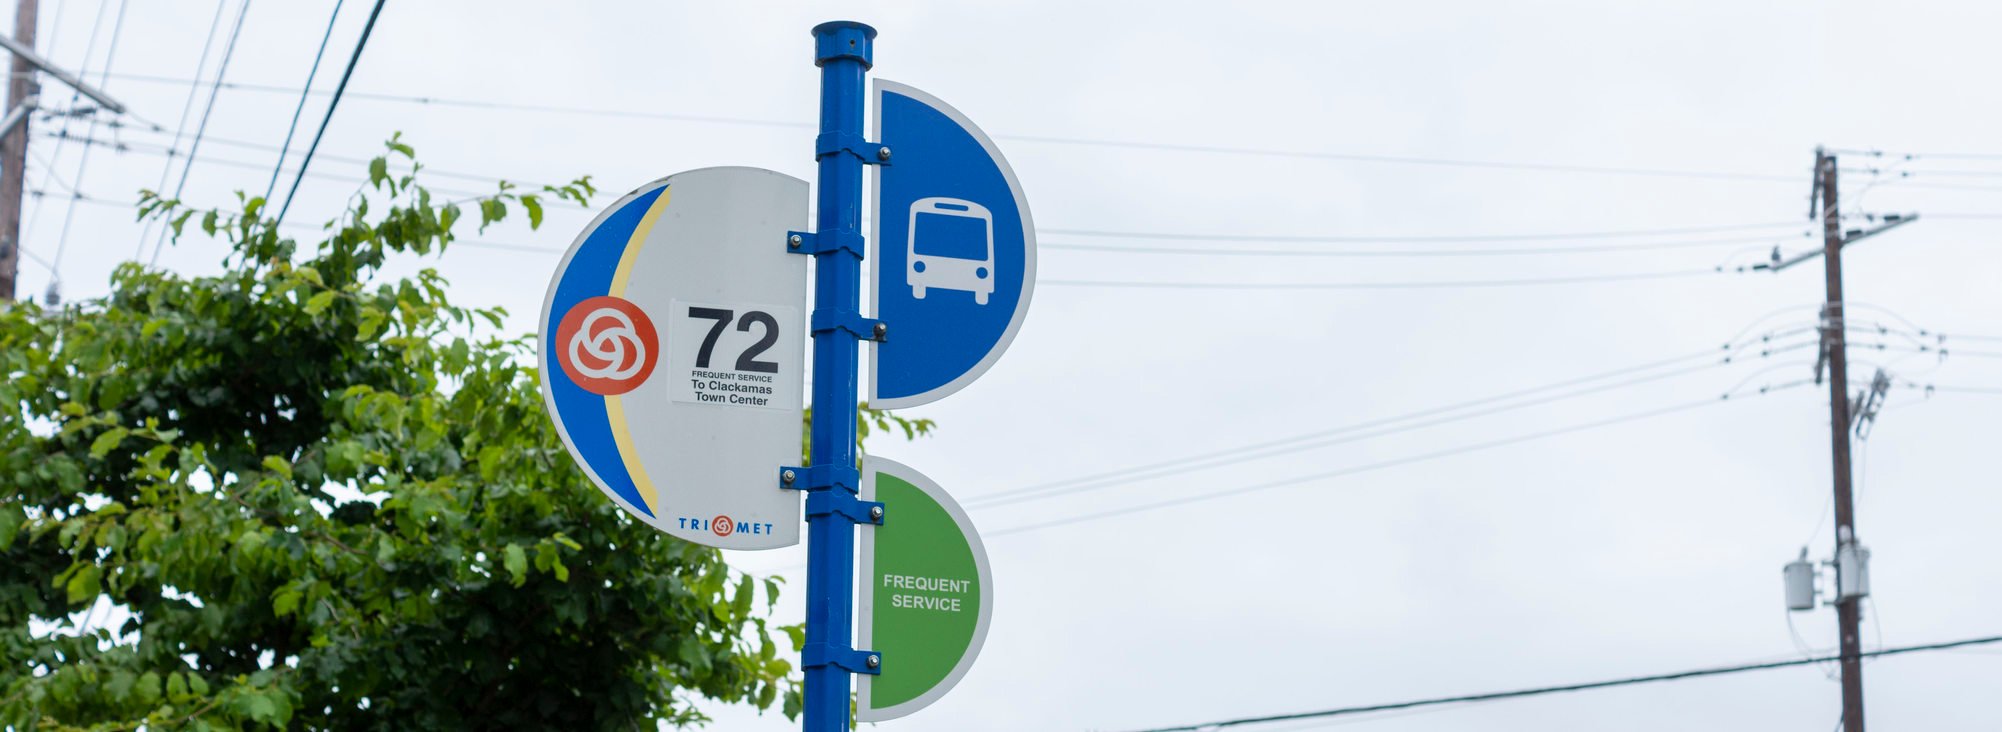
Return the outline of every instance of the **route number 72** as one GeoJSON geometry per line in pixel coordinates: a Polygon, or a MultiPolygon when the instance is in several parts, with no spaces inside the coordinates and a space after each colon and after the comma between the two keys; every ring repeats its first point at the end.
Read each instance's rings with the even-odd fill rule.
{"type": "Polygon", "coordinates": [[[739,355],[733,368],[738,371],[761,373],[777,373],[780,367],[776,362],[760,360],[756,358],[775,344],[779,336],[779,327],[776,319],[769,313],[757,310],[746,311],[739,318],[733,310],[717,308],[689,306],[688,317],[715,321],[704,338],[696,355],[695,368],[709,368],[715,346],[720,336],[731,321],[736,320],[735,330],[748,333],[754,325],[762,326],[762,336],[739,355]]]}

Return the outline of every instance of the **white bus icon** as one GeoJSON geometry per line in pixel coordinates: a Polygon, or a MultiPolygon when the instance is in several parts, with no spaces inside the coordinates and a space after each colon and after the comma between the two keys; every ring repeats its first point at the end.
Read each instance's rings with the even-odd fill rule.
{"type": "Polygon", "coordinates": [[[917,200],[909,208],[907,281],[916,299],[925,299],[928,287],[972,292],[976,304],[985,305],[994,291],[992,214],[985,207],[969,201],[946,197],[930,197],[917,200]]]}

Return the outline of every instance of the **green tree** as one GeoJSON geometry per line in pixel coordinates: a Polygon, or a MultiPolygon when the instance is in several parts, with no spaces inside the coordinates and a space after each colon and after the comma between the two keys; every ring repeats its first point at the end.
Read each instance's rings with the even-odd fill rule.
{"type": "MultiPolygon", "coordinates": [[[[115,272],[109,297],[49,312],[24,303],[0,313],[0,729],[634,729],[702,723],[697,698],[796,712],[799,697],[791,663],[803,630],[767,624],[782,582],[733,572],[715,550],[666,537],[624,515],[575,468],[544,413],[532,362],[533,337],[501,337],[502,312],[450,305],[444,280],[432,270],[392,282],[380,273],[391,255],[443,253],[464,210],[476,213],[481,230],[519,209],[535,227],[553,199],[586,203],[594,191],[588,179],[530,191],[502,183],[499,194],[469,201],[439,202],[419,183],[413,150],[394,138],[344,212],[308,253],[261,216],[262,199],[240,197],[240,211],[199,211],[144,193],[140,212],[228,243],[223,275],[191,278],[128,263],[115,272]],[[116,628],[68,619],[103,596],[130,614],[116,628]]],[[[863,425],[921,435],[931,424],[867,410],[863,425]]]]}

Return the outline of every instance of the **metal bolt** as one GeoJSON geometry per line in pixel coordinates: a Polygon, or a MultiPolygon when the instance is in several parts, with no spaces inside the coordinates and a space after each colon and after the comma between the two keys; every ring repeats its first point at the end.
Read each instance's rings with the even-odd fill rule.
{"type": "Polygon", "coordinates": [[[884,515],[884,508],[881,506],[872,506],[869,512],[872,519],[880,521],[884,515]]]}
{"type": "Polygon", "coordinates": [[[796,478],[795,470],[787,469],[782,471],[782,479],[784,483],[789,484],[795,482],[796,478]]]}
{"type": "Polygon", "coordinates": [[[892,157],[892,152],[890,148],[886,146],[878,148],[877,155],[880,160],[887,161],[892,157]]]}
{"type": "Polygon", "coordinates": [[[875,338],[880,339],[884,338],[887,332],[887,324],[879,322],[875,324],[873,330],[875,338]]]}
{"type": "Polygon", "coordinates": [[[865,662],[867,666],[872,669],[880,667],[881,660],[879,656],[874,654],[872,654],[867,657],[865,662]]]}
{"type": "Polygon", "coordinates": [[[803,236],[796,234],[789,235],[788,242],[790,248],[799,248],[803,243],[803,236]]]}

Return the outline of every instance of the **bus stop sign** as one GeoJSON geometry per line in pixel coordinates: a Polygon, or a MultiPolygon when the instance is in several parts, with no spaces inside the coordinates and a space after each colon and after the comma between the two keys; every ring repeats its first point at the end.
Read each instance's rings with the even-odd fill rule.
{"type": "Polygon", "coordinates": [[[566,447],[592,482],[636,519],[689,542],[730,549],[770,549],[798,544],[800,497],[774,481],[777,469],[798,460],[805,368],[805,258],[784,251],[786,232],[804,227],[807,183],[766,169],[722,167],[683,172],[643,186],[609,207],[578,237],[553,275],[542,312],[538,352],[546,409],[566,447]]]}
{"type": "Polygon", "coordinates": [[[984,545],[963,508],[935,482],[908,466],[871,455],[862,458],[862,500],[883,502],[887,510],[883,525],[861,532],[858,645],[882,655],[880,674],[858,678],[856,720],[874,723],[911,714],[940,699],[966,675],[984,643],[993,610],[993,579],[984,545]]]}
{"type": "Polygon", "coordinates": [[[875,317],[887,324],[886,338],[876,346],[870,374],[869,403],[880,408],[902,408],[936,401],[975,380],[998,360],[1022,325],[1031,297],[1035,276],[1035,232],[1024,193],[1011,168],[990,139],[957,110],[914,88],[878,79],[874,84],[879,167],[876,178],[874,235],[870,240],[875,317]]]}

